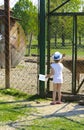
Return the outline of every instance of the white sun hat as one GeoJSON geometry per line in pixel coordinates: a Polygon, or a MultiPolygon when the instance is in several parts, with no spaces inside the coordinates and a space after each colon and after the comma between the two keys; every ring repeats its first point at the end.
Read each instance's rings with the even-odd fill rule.
{"type": "Polygon", "coordinates": [[[53,60],[58,60],[62,59],[62,54],[59,52],[55,52],[53,56],[52,55],[53,60]]]}

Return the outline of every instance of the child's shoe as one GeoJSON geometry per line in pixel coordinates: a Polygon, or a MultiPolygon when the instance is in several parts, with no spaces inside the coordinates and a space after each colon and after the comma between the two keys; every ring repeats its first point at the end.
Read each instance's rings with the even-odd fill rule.
{"type": "Polygon", "coordinates": [[[56,101],[56,104],[62,104],[62,102],[60,101],[56,101]]]}
{"type": "Polygon", "coordinates": [[[57,103],[55,102],[51,102],[50,105],[55,105],[57,103]]]}

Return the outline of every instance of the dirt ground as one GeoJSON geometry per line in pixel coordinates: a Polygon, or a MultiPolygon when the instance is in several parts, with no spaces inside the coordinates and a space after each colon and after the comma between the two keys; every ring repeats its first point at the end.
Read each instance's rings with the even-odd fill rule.
{"type": "MultiPolygon", "coordinates": [[[[10,87],[12,87],[20,90],[27,93],[32,94],[36,94],[38,90],[38,71],[39,67],[37,63],[36,64],[37,59],[36,57],[30,56],[31,57],[27,57],[22,60],[17,67],[13,68],[11,68],[10,75],[10,87]]],[[[69,70],[64,67],[63,74],[64,81],[62,89],[63,92],[69,92],[69,94],[72,90],[72,74],[69,70]]],[[[5,71],[4,69],[0,69],[0,88],[5,88],[5,71]]],[[[83,84],[80,90],[80,93],[84,93],[84,84],[83,84]]],[[[80,77],[80,84],[81,82],[84,78],[84,74],[81,74],[80,77]]],[[[52,91],[52,81],[50,81],[50,91],[52,91]]],[[[45,66],[46,75],[47,73],[46,67],[45,66]]],[[[45,81],[45,86],[47,86],[46,84],[48,83],[46,82],[45,81]]]]}

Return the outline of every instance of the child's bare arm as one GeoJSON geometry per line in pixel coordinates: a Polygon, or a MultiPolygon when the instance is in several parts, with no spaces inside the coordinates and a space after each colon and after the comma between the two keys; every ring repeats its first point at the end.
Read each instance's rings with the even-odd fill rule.
{"type": "Polygon", "coordinates": [[[54,76],[54,70],[55,69],[51,68],[51,72],[48,74],[47,74],[46,78],[50,78],[53,74],[54,76]]]}
{"type": "Polygon", "coordinates": [[[62,62],[64,57],[65,57],[65,53],[64,55],[63,53],[62,57],[63,58],[59,61],[62,62]]]}

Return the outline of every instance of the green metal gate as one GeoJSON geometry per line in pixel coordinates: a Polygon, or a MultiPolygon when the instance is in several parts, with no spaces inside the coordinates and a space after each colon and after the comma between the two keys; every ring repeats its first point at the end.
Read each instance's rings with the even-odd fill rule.
{"type": "MultiPolygon", "coordinates": [[[[47,54],[47,73],[51,72],[50,71],[51,56],[54,52],[59,51],[66,54],[66,58],[67,60],[65,64],[65,66],[68,62],[68,64],[65,68],[64,66],[64,77],[63,92],[67,92],[75,94],[78,92],[79,88],[84,85],[83,82],[84,82],[84,78],[83,74],[80,83],[79,80],[79,75],[82,73],[84,73],[82,67],[83,69],[84,62],[84,58],[83,53],[84,49],[83,34],[83,26],[84,25],[80,26],[80,22],[82,22],[83,24],[84,18],[84,12],[63,12],[59,12],[59,9],[63,7],[68,3],[71,1],[69,0],[67,0],[55,8],[56,9],[51,10],[51,1],[49,0],[45,3],[45,1],[42,1],[40,0],[40,9],[41,13],[40,14],[40,18],[43,14],[43,19],[40,19],[40,29],[42,29],[40,33],[39,32],[40,38],[39,39],[40,47],[40,51],[43,55],[40,54],[40,66],[41,70],[40,71],[41,73],[46,74],[46,73],[41,64],[43,64],[45,63],[45,58],[47,54]],[[44,40],[41,36],[44,33],[43,30],[47,31],[47,37],[46,36],[44,40]],[[43,7],[47,6],[47,14],[43,7]],[[47,25],[46,23],[47,28],[46,29],[44,25],[46,22],[46,18],[47,20],[47,25]],[[80,37],[80,32],[82,32],[81,35],[80,37]],[[79,63],[80,65],[81,68],[79,68],[79,63]],[[80,40],[82,41],[80,45],[80,40]],[[45,15],[45,19],[44,21],[44,17],[45,15]],[[46,42],[46,40],[47,41],[47,45],[46,42]],[[43,58],[44,60],[41,60],[43,58]],[[47,38],[47,40],[45,39],[47,38]],[[46,50],[46,54],[45,52],[46,50]]],[[[49,92],[52,85],[52,81],[48,79],[46,92],[49,92]]],[[[44,83],[43,83],[44,85],[46,84],[44,83]]],[[[41,86],[42,85],[38,86],[41,87],[41,86]]],[[[45,66],[46,68],[46,65],[45,66]]]]}

